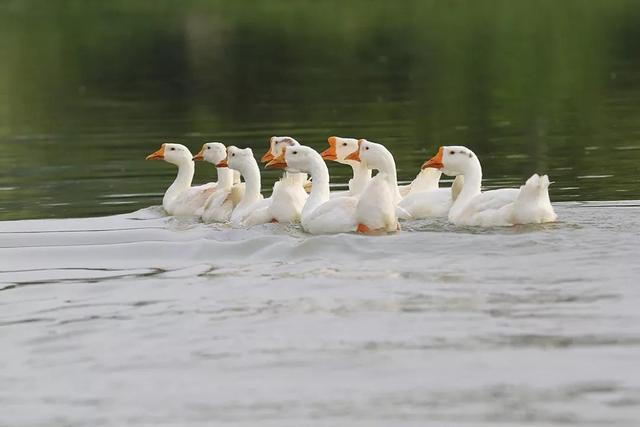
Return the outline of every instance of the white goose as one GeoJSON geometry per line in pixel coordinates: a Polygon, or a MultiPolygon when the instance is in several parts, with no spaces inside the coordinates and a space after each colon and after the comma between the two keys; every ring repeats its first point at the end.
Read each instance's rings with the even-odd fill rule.
{"type": "MultiPolygon", "coordinates": [[[[409,193],[398,205],[398,214],[400,219],[418,219],[446,217],[453,202],[459,193],[462,187],[462,176],[458,176],[454,181],[452,187],[448,188],[433,188],[430,186],[425,190],[409,193]]],[[[425,168],[424,171],[428,171],[429,174],[438,174],[438,180],[441,172],[431,168],[425,168]]]]}
{"type": "Polygon", "coordinates": [[[226,148],[222,143],[216,142],[204,143],[200,152],[193,157],[194,162],[203,160],[216,165],[218,179],[215,190],[205,203],[203,209],[201,216],[204,223],[222,222],[226,222],[230,220],[231,214],[233,209],[240,201],[244,194],[245,184],[240,183],[240,172],[219,165],[227,156],[226,148]],[[236,184],[236,174],[238,182],[236,184]]]}
{"type": "MultiPolygon", "coordinates": [[[[269,208],[272,216],[272,221],[285,223],[298,222],[300,218],[301,211],[307,199],[308,195],[305,189],[305,184],[307,181],[307,175],[303,173],[291,173],[285,171],[283,177],[274,184],[269,208]]],[[[262,162],[268,162],[280,155],[284,147],[300,146],[299,142],[290,137],[279,137],[275,136],[270,138],[270,148],[262,158],[262,162]]]]}
{"type": "Polygon", "coordinates": [[[550,183],[547,175],[540,176],[536,173],[528,179],[525,184],[518,189],[503,189],[481,192],[482,171],[480,163],[476,155],[468,148],[461,146],[445,146],[440,148],[437,154],[423,164],[423,168],[430,167],[442,170],[445,174],[453,176],[464,175],[464,183],[459,195],[453,203],[448,214],[449,221],[457,225],[482,226],[508,226],[518,224],[553,222],[557,218],[550,201],[548,189],[550,183]]]}
{"type": "Polygon", "coordinates": [[[439,183],[442,172],[436,168],[425,167],[410,185],[410,190],[406,196],[402,199],[398,205],[398,214],[400,219],[420,219],[442,217],[446,217],[453,202],[461,191],[464,180],[463,174],[456,176],[451,187],[439,188],[439,183]]]}
{"type": "Polygon", "coordinates": [[[230,218],[232,224],[238,226],[252,226],[269,222],[272,218],[269,209],[270,199],[264,199],[261,193],[261,180],[260,171],[257,163],[250,148],[240,149],[234,146],[227,147],[227,158],[218,163],[218,167],[227,167],[240,172],[245,182],[245,191],[242,198],[232,212],[230,218]]]}
{"type": "Polygon", "coordinates": [[[330,199],[329,182],[329,174],[328,169],[320,154],[311,148],[304,146],[297,146],[289,149],[285,148],[281,154],[267,163],[266,167],[284,169],[290,172],[306,173],[310,174],[313,181],[313,185],[308,199],[303,208],[301,215],[301,224],[304,230],[312,234],[324,234],[356,231],[357,225],[355,213],[358,198],[352,197],[342,197],[330,199]]]}
{"type": "Polygon", "coordinates": [[[214,192],[216,184],[207,184],[193,187],[191,186],[195,168],[191,152],[184,145],[172,143],[163,143],[160,149],[146,157],[147,160],[163,160],[178,167],[178,173],[173,183],[166,191],[164,195],[162,205],[166,212],[171,215],[182,216],[199,216],[206,201],[210,195],[214,192]]]}
{"type": "Polygon", "coordinates": [[[321,153],[322,158],[326,160],[332,160],[342,164],[351,166],[353,173],[353,178],[349,180],[348,185],[349,191],[343,194],[340,192],[336,195],[342,195],[357,196],[361,194],[371,179],[371,170],[363,166],[361,162],[347,159],[346,157],[358,149],[358,140],[354,138],[346,138],[333,136],[328,138],[329,147],[321,153]]]}
{"type": "MultiPolygon", "coordinates": [[[[372,175],[371,170],[366,167],[357,161],[347,159],[347,156],[358,149],[358,139],[333,136],[328,139],[329,147],[321,153],[322,157],[326,160],[331,160],[351,166],[353,171],[353,177],[349,182],[349,191],[345,194],[356,196],[362,192],[370,180],[372,175]]],[[[398,185],[398,190],[403,198],[414,193],[438,189],[441,172],[431,168],[421,170],[411,183],[404,185],[398,185]]]]}
{"type": "Polygon", "coordinates": [[[358,221],[358,231],[365,232],[391,232],[399,230],[399,226],[396,213],[396,205],[401,199],[397,183],[396,165],[392,154],[381,144],[362,139],[358,141],[358,148],[346,157],[349,160],[359,162],[365,168],[378,170],[378,174],[371,179],[360,196],[356,210],[356,217],[358,221]]]}
{"type": "Polygon", "coordinates": [[[330,199],[329,186],[329,174],[328,169],[320,154],[310,147],[300,146],[285,149],[282,154],[268,163],[267,168],[281,168],[293,172],[305,172],[311,175],[313,182],[311,193],[303,209],[301,216],[301,223],[304,230],[312,234],[319,234],[375,230],[378,210],[385,208],[371,200],[370,210],[357,217],[356,212],[359,199],[351,196],[339,197],[330,199]]]}
{"type": "Polygon", "coordinates": [[[446,187],[442,188],[439,186],[442,173],[436,169],[432,168],[426,168],[421,170],[411,183],[403,186],[399,186],[400,194],[405,198],[413,194],[425,191],[444,191],[449,192],[453,189],[455,198],[456,191],[460,190],[462,185],[463,177],[461,176],[456,177],[452,185],[452,188],[446,187]]]}

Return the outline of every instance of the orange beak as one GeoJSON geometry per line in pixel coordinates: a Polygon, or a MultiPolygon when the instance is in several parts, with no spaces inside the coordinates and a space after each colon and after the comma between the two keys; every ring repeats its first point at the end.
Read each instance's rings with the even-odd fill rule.
{"type": "Polygon", "coordinates": [[[227,161],[228,157],[224,157],[226,158],[220,161],[220,162],[216,164],[216,167],[228,167],[228,165],[227,161]]]}
{"type": "Polygon", "coordinates": [[[271,151],[274,145],[276,137],[274,136],[269,139],[269,148],[266,153],[262,156],[261,161],[263,163],[271,161],[274,157],[271,151]]]}
{"type": "Polygon", "coordinates": [[[261,161],[262,163],[268,162],[274,159],[274,157],[272,153],[271,152],[271,148],[269,148],[267,152],[262,156],[261,161]]]}
{"type": "Polygon", "coordinates": [[[202,149],[194,156],[192,160],[196,161],[200,161],[204,160],[204,155],[205,145],[203,145],[202,149]]]}
{"type": "Polygon", "coordinates": [[[336,146],[337,138],[338,137],[333,136],[328,138],[329,148],[328,148],[321,153],[322,158],[326,160],[337,160],[336,146]]]}
{"type": "Polygon", "coordinates": [[[346,160],[351,160],[360,162],[361,160],[359,155],[360,151],[361,143],[362,145],[362,140],[359,140],[358,143],[358,149],[355,151],[349,154],[346,158],[346,160]]]}
{"type": "Polygon", "coordinates": [[[286,148],[285,148],[282,153],[278,156],[269,161],[265,166],[265,168],[280,169],[286,169],[287,165],[286,161],[284,155],[285,157],[286,148]]]}
{"type": "Polygon", "coordinates": [[[161,148],[146,157],[146,160],[164,160],[165,149],[165,145],[163,143],[161,147],[161,148]]]}
{"type": "Polygon", "coordinates": [[[444,148],[440,147],[436,155],[427,161],[422,165],[421,169],[432,168],[438,169],[442,169],[444,166],[442,162],[443,160],[443,154],[444,148]]]}

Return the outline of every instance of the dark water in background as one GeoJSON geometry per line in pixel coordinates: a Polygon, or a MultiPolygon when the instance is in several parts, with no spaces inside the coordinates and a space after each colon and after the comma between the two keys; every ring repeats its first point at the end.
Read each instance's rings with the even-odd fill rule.
{"type": "MultiPolygon", "coordinates": [[[[89,216],[127,212],[156,203],[176,172],[172,166],[142,161],[164,141],[179,141],[196,151],[203,142],[214,140],[255,148],[255,155],[261,155],[271,134],[287,134],[321,150],[330,134],[363,137],[386,144],[396,156],[400,180],[411,180],[421,163],[441,144],[464,144],[475,150],[483,161],[488,186],[517,185],[535,170],[552,175],[554,201],[640,199],[638,180],[640,150],[640,3],[636,1],[513,1],[303,2],[273,1],[242,2],[168,1],[67,1],[57,2],[1,1],[0,12],[0,219],[89,216]]],[[[331,164],[333,182],[345,182],[349,169],[331,164]]],[[[200,164],[195,181],[210,181],[213,170],[200,164]]],[[[264,171],[264,190],[269,191],[276,172],[264,171]]]]}

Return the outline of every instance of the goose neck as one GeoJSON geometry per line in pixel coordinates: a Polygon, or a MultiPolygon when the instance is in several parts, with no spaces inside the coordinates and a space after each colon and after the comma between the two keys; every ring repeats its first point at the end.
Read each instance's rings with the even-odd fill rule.
{"type": "Polygon", "coordinates": [[[234,182],[234,171],[226,167],[218,167],[217,170],[218,180],[217,185],[217,189],[230,189],[234,182]]]}
{"type": "Polygon", "coordinates": [[[310,169],[310,173],[313,184],[309,197],[303,209],[303,214],[311,212],[320,205],[328,201],[330,197],[329,176],[328,169],[323,159],[318,155],[317,159],[314,156],[310,169]]]}
{"type": "Polygon", "coordinates": [[[380,173],[384,174],[385,179],[393,193],[396,204],[402,198],[399,192],[397,181],[397,174],[395,162],[392,155],[387,152],[382,152],[376,168],[378,169],[380,173]]]}
{"type": "Polygon", "coordinates": [[[472,159],[475,160],[467,166],[461,175],[463,176],[463,181],[462,188],[451,208],[449,215],[450,218],[459,214],[473,198],[480,194],[481,194],[482,170],[479,161],[476,159],[472,159]]]}
{"type": "Polygon", "coordinates": [[[251,200],[259,198],[261,193],[261,178],[259,169],[255,161],[244,165],[240,171],[244,178],[245,184],[245,197],[247,200],[251,200]]]}
{"type": "Polygon", "coordinates": [[[176,194],[181,192],[185,190],[191,186],[194,174],[195,169],[194,162],[189,159],[177,163],[178,171],[177,175],[174,181],[167,191],[167,193],[172,193],[176,194]]]}
{"type": "Polygon", "coordinates": [[[366,167],[360,162],[350,163],[353,171],[353,178],[350,183],[350,187],[349,189],[352,194],[357,194],[364,190],[367,184],[371,180],[372,171],[366,167]]]}
{"type": "Polygon", "coordinates": [[[286,178],[293,179],[296,184],[303,185],[307,179],[307,174],[303,173],[293,172],[286,172],[286,170],[283,176],[286,178]]]}

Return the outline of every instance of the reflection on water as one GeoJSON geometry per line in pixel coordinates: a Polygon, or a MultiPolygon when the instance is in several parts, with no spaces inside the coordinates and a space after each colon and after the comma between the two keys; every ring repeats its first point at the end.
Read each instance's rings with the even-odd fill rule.
{"type": "MultiPolygon", "coordinates": [[[[567,1],[520,1],[466,2],[410,1],[401,3],[329,1],[320,3],[273,1],[210,3],[197,1],[140,3],[122,1],[60,4],[11,0],[0,3],[0,169],[0,219],[87,216],[130,211],[157,203],[175,173],[171,166],[142,161],[161,141],[180,141],[196,151],[205,140],[252,146],[261,155],[271,134],[289,134],[320,150],[331,134],[361,136],[386,144],[396,156],[400,180],[410,180],[439,144],[463,144],[472,147],[483,159],[487,186],[518,185],[534,171],[548,173],[555,182],[551,189],[553,200],[628,200],[640,198],[637,175],[640,158],[640,3],[632,0],[601,2],[567,1]]],[[[345,182],[349,169],[331,164],[334,182],[345,182]]],[[[196,181],[211,180],[212,169],[199,164],[196,181]]],[[[266,191],[278,172],[264,171],[266,191]]]]}

